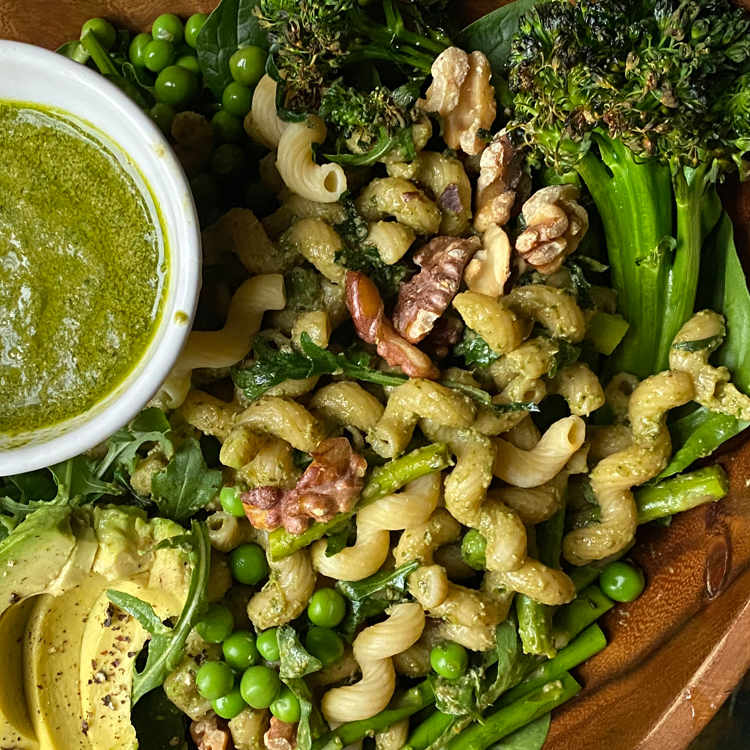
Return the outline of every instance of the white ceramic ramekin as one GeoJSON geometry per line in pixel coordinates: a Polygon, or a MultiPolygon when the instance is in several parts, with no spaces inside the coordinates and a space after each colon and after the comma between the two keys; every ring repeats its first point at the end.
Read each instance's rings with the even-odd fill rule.
{"type": "Polygon", "coordinates": [[[148,116],[118,88],[96,72],[53,52],[29,45],[0,40],[0,100],[31,103],[51,108],[87,129],[117,156],[137,182],[149,205],[156,227],[160,226],[168,260],[169,274],[164,293],[161,319],[149,346],[140,361],[119,386],[85,413],[53,426],[14,436],[0,435],[0,476],[22,473],[63,461],[97,445],[133,418],[153,396],[170,371],[182,348],[191,326],[200,285],[200,232],[192,196],[185,175],[166,140],[148,116]]]}

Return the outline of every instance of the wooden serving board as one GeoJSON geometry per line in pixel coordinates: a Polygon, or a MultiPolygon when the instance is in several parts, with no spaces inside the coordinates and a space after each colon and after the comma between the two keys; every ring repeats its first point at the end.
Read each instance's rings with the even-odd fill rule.
{"type": "MultiPolygon", "coordinates": [[[[633,556],[646,573],[648,589],[634,604],[618,606],[602,620],[611,645],[576,672],[585,687],[580,696],[555,713],[546,750],[683,750],[712,717],[750,665],[750,445],[738,437],[719,459],[731,478],[730,495],[720,503],[678,516],[669,528],[649,527],[640,529],[633,556]]],[[[0,37],[53,48],[77,36],[83,23],[92,16],[104,16],[117,26],[146,31],[156,16],[167,11],[185,17],[195,12],[210,12],[216,3],[211,0],[0,0],[0,37]]],[[[750,187],[731,183],[723,188],[724,200],[735,222],[737,244],[744,261],[750,262],[750,187]]],[[[491,0],[468,0],[464,4],[465,16],[469,21],[504,3],[491,0]]]]}

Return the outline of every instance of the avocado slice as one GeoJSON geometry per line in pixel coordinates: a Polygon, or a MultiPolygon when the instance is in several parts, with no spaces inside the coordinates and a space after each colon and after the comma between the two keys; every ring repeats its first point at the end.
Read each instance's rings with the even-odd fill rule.
{"type": "MultiPolygon", "coordinates": [[[[80,683],[83,720],[87,723],[89,741],[96,750],[135,750],[138,746],[135,730],[131,722],[131,692],[136,656],[143,648],[149,635],[137,621],[111,604],[105,590],[91,608],[83,637],[80,658],[80,683]]],[[[185,603],[165,589],[148,588],[146,576],[139,576],[140,580],[127,580],[110,584],[109,588],[127,593],[151,604],[158,616],[163,619],[179,615],[185,603]]]]}
{"type": "Polygon", "coordinates": [[[92,536],[89,511],[77,510],[62,506],[48,506],[33,513],[23,522],[0,545],[0,675],[0,747],[10,747],[22,750],[37,750],[38,745],[22,694],[24,685],[21,642],[32,605],[25,603],[31,598],[50,591],[60,593],[76,585],[90,572],[96,547],[96,539],[92,536]]]}
{"type": "Polygon", "coordinates": [[[26,699],[32,724],[42,750],[91,750],[82,714],[79,681],[80,669],[79,665],[81,646],[89,612],[109,583],[104,577],[93,574],[88,576],[76,587],[59,596],[42,596],[37,599],[26,630],[23,649],[26,699]]]}

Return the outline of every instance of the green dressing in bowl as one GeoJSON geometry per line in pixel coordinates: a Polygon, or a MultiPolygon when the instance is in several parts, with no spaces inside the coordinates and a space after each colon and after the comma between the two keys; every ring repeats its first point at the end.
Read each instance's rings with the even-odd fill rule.
{"type": "Polygon", "coordinates": [[[117,387],[140,360],[151,340],[159,320],[168,265],[151,212],[132,175],[100,141],[70,120],[34,105],[0,102],[0,433],[16,434],[52,425],[85,412],[117,387]]]}

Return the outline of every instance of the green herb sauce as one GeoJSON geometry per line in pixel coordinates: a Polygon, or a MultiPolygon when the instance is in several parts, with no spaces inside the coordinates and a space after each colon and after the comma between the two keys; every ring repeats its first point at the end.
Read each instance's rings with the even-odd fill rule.
{"type": "Polygon", "coordinates": [[[167,269],[153,218],[132,176],[102,143],[63,116],[34,106],[0,102],[0,433],[15,434],[57,423],[86,411],[110,392],[128,375],[148,346],[158,321],[167,269]]]}

